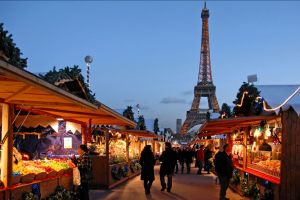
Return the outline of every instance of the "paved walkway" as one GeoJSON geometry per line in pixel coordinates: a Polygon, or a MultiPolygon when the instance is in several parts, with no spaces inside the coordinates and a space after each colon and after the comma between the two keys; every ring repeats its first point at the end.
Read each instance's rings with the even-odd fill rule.
{"type": "MultiPolygon", "coordinates": [[[[144,192],[143,183],[140,179],[140,175],[110,190],[94,190],[90,191],[90,199],[93,200],[143,200],[149,199],[154,200],[172,200],[176,199],[181,200],[218,200],[219,188],[219,184],[217,186],[213,175],[203,175],[205,176],[196,175],[196,168],[192,168],[191,174],[178,174],[173,177],[173,187],[171,193],[165,192],[160,191],[161,187],[160,184],[158,170],[159,172],[159,166],[155,166],[155,180],[151,189],[151,195],[146,196],[144,192]]],[[[227,197],[231,200],[242,200],[243,198],[239,195],[235,193],[228,189],[227,193],[227,197]]]]}

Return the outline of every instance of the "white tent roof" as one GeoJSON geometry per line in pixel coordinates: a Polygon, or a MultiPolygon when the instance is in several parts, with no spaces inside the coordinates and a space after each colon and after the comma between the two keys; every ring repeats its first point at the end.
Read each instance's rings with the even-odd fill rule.
{"type": "MultiPolygon", "coordinates": [[[[300,85],[256,85],[257,89],[261,91],[260,96],[264,98],[269,106],[272,108],[274,108],[278,106],[284,102],[299,86],[300,85]]],[[[300,114],[300,92],[298,92],[295,96],[290,99],[284,107],[283,105],[283,110],[285,110],[291,107],[296,111],[299,116],[300,114]]],[[[278,113],[279,109],[275,111],[278,113]]]]}
{"type": "Polygon", "coordinates": [[[198,131],[202,125],[203,124],[199,124],[192,127],[192,128],[188,130],[188,134],[198,134],[198,131]]]}

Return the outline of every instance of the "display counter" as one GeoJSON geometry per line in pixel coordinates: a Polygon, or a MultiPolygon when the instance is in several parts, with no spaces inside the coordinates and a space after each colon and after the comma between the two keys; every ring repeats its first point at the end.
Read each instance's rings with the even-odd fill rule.
{"type": "Polygon", "coordinates": [[[91,184],[93,188],[111,188],[135,176],[140,174],[141,167],[138,163],[138,160],[132,160],[127,162],[123,162],[115,164],[109,164],[107,157],[101,156],[91,156],[93,169],[94,179],[93,179],[91,184]]]}
{"type": "Polygon", "coordinates": [[[22,194],[25,192],[32,192],[33,188],[33,186],[41,188],[40,189],[40,190],[41,199],[48,197],[53,193],[54,193],[57,187],[58,186],[62,186],[66,189],[68,190],[72,190],[73,188],[73,171],[69,171],[63,174],[56,174],[55,176],[43,178],[44,179],[34,180],[30,181],[32,182],[24,183],[18,183],[13,185],[9,187],[0,189],[0,200],[9,199],[22,199],[22,194]]]}

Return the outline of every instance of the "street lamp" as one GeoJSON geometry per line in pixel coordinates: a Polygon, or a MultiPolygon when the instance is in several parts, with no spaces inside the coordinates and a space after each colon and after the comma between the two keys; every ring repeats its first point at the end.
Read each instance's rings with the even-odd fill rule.
{"type": "Polygon", "coordinates": [[[93,61],[93,58],[91,56],[87,55],[84,60],[85,60],[87,67],[87,82],[89,89],[90,87],[90,80],[89,82],[90,76],[90,65],[93,61]]]}

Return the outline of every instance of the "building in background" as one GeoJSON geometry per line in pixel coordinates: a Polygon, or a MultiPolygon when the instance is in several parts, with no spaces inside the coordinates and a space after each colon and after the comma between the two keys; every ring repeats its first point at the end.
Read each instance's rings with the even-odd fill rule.
{"type": "Polygon", "coordinates": [[[180,131],[182,124],[182,119],[176,119],[176,132],[177,134],[181,132],[180,131]]]}

